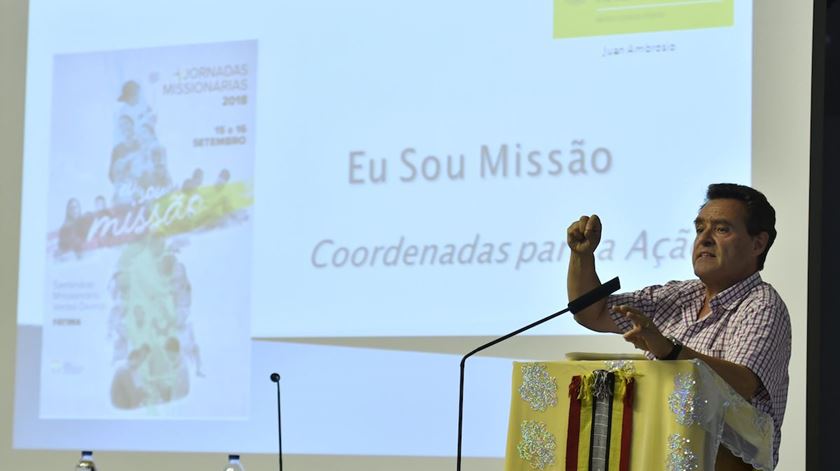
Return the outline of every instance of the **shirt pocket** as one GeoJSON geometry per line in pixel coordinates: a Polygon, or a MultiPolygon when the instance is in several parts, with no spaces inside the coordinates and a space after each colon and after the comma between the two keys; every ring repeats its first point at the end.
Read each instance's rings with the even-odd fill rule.
{"type": "Polygon", "coordinates": [[[701,353],[704,353],[715,358],[724,358],[727,350],[726,346],[728,345],[729,335],[724,325],[717,324],[712,326],[707,326],[707,328],[697,335],[698,339],[705,350],[701,353]]]}
{"type": "Polygon", "coordinates": [[[710,344],[708,347],[708,351],[707,355],[711,356],[715,358],[725,358],[726,349],[725,347],[727,343],[726,340],[726,336],[725,332],[720,332],[710,338],[710,344]]]}

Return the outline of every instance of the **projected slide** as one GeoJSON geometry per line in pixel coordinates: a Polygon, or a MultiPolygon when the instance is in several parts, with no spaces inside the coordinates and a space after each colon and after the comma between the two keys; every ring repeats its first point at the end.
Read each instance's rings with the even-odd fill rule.
{"type": "MultiPolygon", "coordinates": [[[[265,235],[257,234],[255,269],[255,282],[252,333],[259,337],[495,335],[540,313],[550,312],[565,299],[566,227],[584,212],[601,214],[606,232],[598,256],[603,274],[620,274],[626,286],[691,276],[691,224],[709,181],[746,181],[749,177],[749,60],[740,49],[727,46],[730,40],[749,45],[749,36],[730,27],[591,38],[557,39],[551,30],[551,9],[508,5],[480,6],[481,15],[466,7],[455,7],[457,19],[442,19],[427,11],[413,12],[411,21],[397,16],[371,23],[372,30],[358,31],[302,8],[306,24],[321,24],[315,32],[293,31],[295,74],[276,73],[284,103],[296,111],[278,118],[277,135],[260,137],[260,170],[256,185],[260,201],[275,201],[265,235]],[[416,27],[429,24],[435,34],[421,34],[416,27]]],[[[572,325],[554,333],[582,333],[572,325]]],[[[352,14],[339,6],[338,17],[352,14]]]]}
{"type": "MultiPolygon", "coordinates": [[[[124,6],[104,0],[85,0],[70,7],[31,0],[29,30],[22,224],[15,446],[22,448],[274,452],[276,418],[270,372],[282,375],[287,453],[449,457],[455,452],[459,352],[477,347],[477,336],[499,336],[566,306],[567,226],[583,214],[600,214],[605,232],[596,256],[603,279],[619,276],[625,289],[690,277],[694,218],[708,183],[750,181],[751,7],[747,2],[549,0],[541,2],[432,1],[411,5],[370,0],[300,2],[243,0],[234,6],[213,0],[196,5],[150,0],[127,19],[124,6]],[[83,438],[65,433],[68,426],[95,424],[83,438]]],[[[499,456],[504,452],[511,358],[475,358],[475,375],[468,380],[468,456],[499,456]]],[[[564,357],[567,337],[592,334],[563,316],[531,334],[559,336],[551,359],[564,357]]]]}
{"type": "Polygon", "coordinates": [[[252,178],[254,159],[254,104],[243,97],[253,96],[256,65],[256,42],[241,42],[99,53],[57,55],[54,63],[47,247],[47,261],[41,373],[41,413],[43,417],[91,418],[120,416],[135,410],[131,416],[189,417],[243,417],[247,411],[248,388],[227,391],[223,402],[195,394],[197,382],[217,388],[222,384],[224,369],[249,362],[248,322],[238,314],[250,304],[252,178]],[[239,276],[223,290],[214,288],[224,282],[222,270],[226,276],[239,276]],[[215,326],[198,336],[197,324],[215,326]]]}

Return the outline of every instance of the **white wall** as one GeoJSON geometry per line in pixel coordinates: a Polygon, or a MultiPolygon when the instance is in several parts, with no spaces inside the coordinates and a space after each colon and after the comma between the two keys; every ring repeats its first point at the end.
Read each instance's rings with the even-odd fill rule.
{"type": "Polygon", "coordinates": [[[776,209],[779,234],[762,276],[782,293],[791,314],[793,338],[789,393],[778,470],[805,470],[807,299],[808,224],[811,66],[813,3],[800,1],[757,2],[754,19],[753,138],[753,183],[764,192],[776,209]]]}

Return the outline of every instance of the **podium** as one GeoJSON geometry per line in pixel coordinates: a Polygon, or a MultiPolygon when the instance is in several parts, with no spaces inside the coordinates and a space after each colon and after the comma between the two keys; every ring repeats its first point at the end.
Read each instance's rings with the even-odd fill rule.
{"type": "Polygon", "coordinates": [[[706,364],[699,360],[665,361],[615,359],[602,360],[514,363],[510,415],[504,471],[565,470],[645,471],[656,470],[691,471],[714,470],[718,446],[725,446],[736,456],[760,470],[773,470],[773,422],[769,415],[759,411],[746,401],[706,364]]]}

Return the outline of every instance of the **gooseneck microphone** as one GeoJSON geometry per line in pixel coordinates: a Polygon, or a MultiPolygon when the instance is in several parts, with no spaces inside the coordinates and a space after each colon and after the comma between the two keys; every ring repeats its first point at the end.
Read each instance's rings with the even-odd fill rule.
{"type": "Polygon", "coordinates": [[[618,277],[616,277],[593,289],[574,300],[570,301],[566,308],[519,329],[480,346],[463,356],[460,363],[459,415],[458,420],[457,451],[456,470],[461,471],[462,453],[463,406],[464,398],[464,386],[465,364],[467,358],[485,349],[495,345],[521,333],[546,322],[567,312],[577,313],[620,289],[620,282],[618,277]]]}
{"type": "Polygon", "coordinates": [[[280,387],[279,383],[280,379],[280,375],[275,372],[270,375],[270,380],[277,385],[277,408],[278,430],[278,453],[279,471],[283,471],[283,466],[282,459],[283,455],[282,448],[282,438],[281,415],[280,387]]]}

